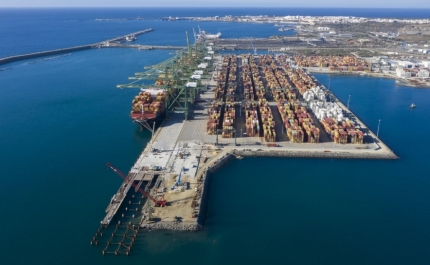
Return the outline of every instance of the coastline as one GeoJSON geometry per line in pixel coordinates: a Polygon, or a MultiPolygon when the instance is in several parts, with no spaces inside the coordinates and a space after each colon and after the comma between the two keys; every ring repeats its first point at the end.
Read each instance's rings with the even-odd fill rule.
{"type": "Polygon", "coordinates": [[[407,79],[396,77],[397,76],[381,73],[375,73],[360,71],[333,71],[326,69],[328,68],[314,67],[303,67],[303,69],[305,69],[310,73],[324,74],[345,75],[356,75],[369,76],[378,78],[382,78],[393,79],[400,83],[402,85],[410,87],[419,88],[430,88],[430,83],[424,84],[415,84],[410,81],[415,79],[407,79]]]}

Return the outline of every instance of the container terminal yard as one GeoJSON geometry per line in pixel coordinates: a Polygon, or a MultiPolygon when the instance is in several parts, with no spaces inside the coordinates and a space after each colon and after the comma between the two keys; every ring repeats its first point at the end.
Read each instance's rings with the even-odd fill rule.
{"type": "Polygon", "coordinates": [[[196,231],[204,225],[207,186],[211,174],[231,159],[242,159],[251,156],[304,157],[363,159],[394,159],[398,158],[371,130],[324,86],[303,68],[309,59],[281,54],[220,54],[217,46],[207,40],[201,40],[185,49],[177,52],[173,58],[150,67],[130,78],[131,83],[117,86],[122,89],[133,88],[140,89],[132,103],[130,116],[133,121],[152,133],[152,138],[127,174],[108,162],[107,167],[125,180],[109,203],[99,228],[91,240],[91,245],[101,247],[102,254],[129,255],[139,232],[160,229],[196,231]],[[153,85],[147,85],[147,80],[153,80],[153,85]]]}

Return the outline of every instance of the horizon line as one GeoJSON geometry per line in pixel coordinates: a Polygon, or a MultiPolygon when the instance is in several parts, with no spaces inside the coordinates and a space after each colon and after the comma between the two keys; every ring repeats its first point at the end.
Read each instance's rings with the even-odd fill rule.
{"type": "MultiPolygon", "coordinates": [[[[24,7],[18,6],[0,6],[0,9],[7,8],[17,8],[15,9],[26,8],[121,8],[125,9],[132,8],[171,8],[184,9],[188,9],[192,6],[167,6],[169,7],[163,6],[125,6],[127,7],[121,6],[63,6],[65,7],[59,6],[28,6],[24,7]]],[[[285,8],[290,8],[313,9],[317,9],[315,8],[322,9],[385,9],[383,10],[390,9],[415,9],[419,10],[424,9],[430,9],[430,7],[423,7],[419,8],[415,7],[388,7],[390,8],[382,7],[316,7],[318,6],[312,7],[288,7],[284,6],[272,7],[268,7],[252,6],[245,9],[256,8],[262,9],[285,8]]],[[[191,7],[196,9],[201,8],[239,8],[243,9],[243,7],[237,6],[206,6],[202,7],[191,7]]]]}

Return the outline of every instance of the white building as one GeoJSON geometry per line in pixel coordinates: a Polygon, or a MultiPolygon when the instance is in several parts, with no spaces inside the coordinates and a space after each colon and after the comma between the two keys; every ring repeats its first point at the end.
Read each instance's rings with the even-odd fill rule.
{"type": "Polygon", "coordinates": [[[422,64],[423,67],[426,68],[430,68],[430,61],[423,61],[422,64]]]}
{"type": "Polygon", "coordinates": [[[427,70],[421,69],[423,70],[421,70],[417,73],[417,77],[428,78],[429,76],[429,71],[427,70]]]}
{"type": "Polygon", "coordinates": [[[346,33],[342,33],[337,35],[339,36],[337,37],[344,38],[352,38],[352,34],[346,33]]]}
{"type": "Polygon", "coordinates": [[[381,66],[380,69],[382,72],[389,72],[391,69],[391,67],[387,65],[383,66],[381,66]]]}
{"type": "Polygon", "coordinates": [[[411,76],[411,72],[405,71],[406,70],[400,67],[399,66],[396,70],[396,73],[397,77],[404,78],[410,78],[411,76]]]}
{"type": "Polygon", "coordinates": [[[334,35],[337,33],[330,32],[328,33],[320,33],[320,37],[323,38],[329,37],[334,35]]]}
{"type": "Polygon", "coordinates": [[[405,61],[397,61],[399,66],[406,68],[410,68],[414,67],[415,64],[411,62],[405,61]]]}
{"type": "Polygon", "coordinates": [[[330,29],[330,27],[317,27],[317,30],[320,31],[329,31],[330,29]]]}

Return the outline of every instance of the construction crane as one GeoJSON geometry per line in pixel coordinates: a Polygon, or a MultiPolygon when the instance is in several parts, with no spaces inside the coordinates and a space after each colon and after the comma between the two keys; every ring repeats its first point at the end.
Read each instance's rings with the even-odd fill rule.
{"type": "Polygon", "coordinates": [[[181,179],[182,173],[184,169],[184,167],[182,167],[179,175],[176,183],[177,186],[181,185],[181,179]]]}
{"type": "MultiPolygon", "coordinates": [[[[139,187],[133,181],[130,183],[134,188],[138,189],[139,192],[143,194],[143,196],[149,199],[154,203],[156,207],[162,207],[166,206],[167,202],[164,198],[164,194],[160,200],[157,200],[151,196],[144,190],[139,187]]],[[[127,178],[124,173],[119,170],[120,169],[115,168],[112,164],[108,163],[106,165],[122,178],[125,180],[127,179],[127,178]]]]}

